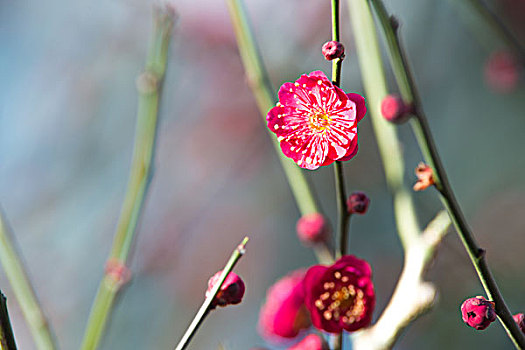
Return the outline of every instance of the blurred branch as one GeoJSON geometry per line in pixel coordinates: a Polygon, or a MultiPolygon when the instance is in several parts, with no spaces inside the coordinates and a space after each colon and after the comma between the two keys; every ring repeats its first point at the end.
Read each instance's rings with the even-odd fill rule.
{"type": "Polygon", "coordinates": [[[15,350],[17,349],[13,332],[9,316],[7,307],[6,298],[0,290],[0,350],[15,350]]]}
{"type": "Polygon", "coordinates": [[[479,247],[456,199],[438,152],[426,117],[424,113],[422,105],[406,55],[400,43],[399,37],[382,2],[378,0],[370,0],[378,16],[379,22],[386,40],[391,64],[404,101],[405,103],[413,106],[415,118],[411,118],[411,126],[426,162],[433,168],[435,185],[440,194],[441,201],[451,217],[459,237],[467,252],[489,299],[495,302],[495,308],[500,321],[516,348],[525,349],[525,336],[514,321],[485,259],[485,251],[479,247]]]}
{"type": "Polygon", "coordinates": [[[356,333],[352,339],[355,350],[380,350],[391,349],[405,328],[415,319],[430,309],[434,302],[437,292],[433,284],[423,281],[423,276],[434,254],[437,247],[447,232],[451,222],[449,216],[445,211],[441,211],[427,227],[417,239],[411,241],[405,255],[403,270],[389,303],[375,324],[361,332],[356,333]]]}
{"type": "Polygon", "coordinates": [[[36,296],[33,286],[32,286],[20,255],[17,250],[13,242],[2,211],[0,209],[0,260],[15,296],[21,308],[22,312],[32,334],[36,347],[40,350],[51,350],[56,349],[54,337],[50,327],[36,296]]]}
{"type": "Polygon", "coordinates": [[[152,175],[152,164],[154,152],[160,96],[167,64],[168,50],[172,34],[172,30],[176,16],[174,11],[167,3],[154,8],[154,28],[145,70],[137,80],[137,87],[139,95],[135,141],[132,162],[127,190],[120,215],[106,272],[102,280],[92,307],[82,344],[82,350],[97,349],[113,306],[116,295],[126,281],[125,276],[120,276],[113,271],[108,271],[109,264],[115,265],[121,272],[126,270],[125,266],[131,247],[143,204],[152,175]]]}
{"type": "Polygon", "coordinates": [[[400,143],[397,134],[396,128],[382,117],[380,109],[381,102],[388,92],[373,20],[366,0],[349,0],[349,9],[361,72],[372,122],[383,165],[388,186],[392,194],[394,210],[398,234],[405,250],[408,248],[411,240],[417,239],[420,231],[411,194],[403,184],[404,172],[404,161],[400,143]]]}
{"type": "MultiPolygon", "coordinates": [[[[525,63],[525,49],[516,38],[513,34],[491,9],[487,5],[483,0],[452,0],[452,3],[457,6],[464,2],[469,8],[485,25],[484,27],[489,29],[493,34],[511,50],[516,53],[522,63],[525,63]]],[[[482,37],[478,35],[478,28],[471,28],[474,35],[478,36],[479,40],[483,43],[487,40],[485,35],[482,37]]]]}
{"type": "MultiPolygon", "coordinates": [[[[245,70],[246,77],[249,85],[254,95],[260,112],[266,122],[265,118],[268,111],[276,104],[275,95],[273,88],[263,64],[260,54],[256,46],[253,34],[249,26],[246,14],[240,0],[226,0],[237,40],[238,47],[245,70]]],[[[309,184],[303,171],[282,153],[278,139],[268,131],[293,194],[301,215],[318,212],[320,212],[320,207],[309,184]]],[[[327,246],[325,245],[315,245],[314,250],[319,261],[323,263],[330,263],[333,259],[327,246]]]]}
{"type": "Polygon", "coordinates": [[[248,237],[245,237],[241,243],[237,247],[231,255],[222,272],[219,279],[212,289],[210,293],[206,298],[178,344],[175,348],[175,350],[184,350],[187,346],[211,309],[212,303],[227,277],[241,257],[245,254],[246,249],[246,245],[249,239],[248,237]]]}

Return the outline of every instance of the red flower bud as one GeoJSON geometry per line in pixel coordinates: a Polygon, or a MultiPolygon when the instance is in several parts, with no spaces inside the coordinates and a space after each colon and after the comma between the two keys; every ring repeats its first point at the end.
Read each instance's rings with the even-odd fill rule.
{"type": "Polygon", "coordinates": [[[297,344],[287,349],[290,350],[329,350],[329,347],[326,341],[320,336],[316,334],[310,334],[297,344]]]}
{"type": "Polygon", "coordinates": [[[125,264],[117,259],[111,258],[106,263],[105,268],[105,272],[107,276],[115,282],[115,286],[118,288],[122,287],[125,284],[131,279],[131,272],[125,265],[125,264]]]}
{"type": "Polygon", "coordinates": [[[322,52],[326,60],[330,60],[329,61],[334,59],[339,58],[343,59],[345,56],[344,51],[344,47],[341,42],[335,41],[327,41],[322,47],[322,52]]]}
{"type": "Polygon", "coordinates": [[[525,316],[523,313],[519,313],[513,316],[513,317],[515,321],[518,325],[522,332],[525,333],[525,316]]]}
{"type": "Polygon", "coordinates": [[[347,201],[347,209],[350,214],[355,214],[353,213],[362,214],[360,215],[365,214],[368,208],[370,201],[369,197],[363,192],[358,191],[353,193],[349,196],[349,197],[347,201]]]}
{"type": "Polygon", "coordinates": [[[518,83],[519,75],[519,68],[518,61],[515,55],[506,51],[497,51],[492,53],[486,63],[484,71],[487,84],[495,91],[501,93],[510,93],[515,89],[518,83]]]}
{"type": "MultiPolygon", "coordinates": [[[[215,298],[212,303],[212,307],[219,306],[223,307],[232,304],[237,304],[241,302],[245,291],[245,286],[243,281],[236,273],[230,272],[226,278],[215,298]]],[[[208,288],[206,292],[206,297],[208,297],[216,283],[218,282],[223,271],[221,270],[211,277],[208,282],[208,288]]]]}
{"type": "Polygon", "coordinates": [[[465,323],[469,326],[474,328],[477,330],[483,330],[487,328],[491,323],[495,321],[496,317],[496,313],[494,307],[494,302],[486,300],[483,296],[478,296],[465,300],[461,306],[462,318],[465,323]]]}
{"type": "Polygon", "coordinates": [[[412,111],[412,107],[404,103],[400,96],[396,95],[388,95],[381,101],[381,113],[385,119],[391,122],[398,123],[402,123],[406,121],[410,115],[412,111]]]}
{"type": "Polygon", "coordinates": [[[311,213],[303,216],[297,221],[296,228],[298,236],[302,242],[308,244],[322,242],[327,239],[329,234],[329,230],[326,222],[323,216],[319,213],[311,213]]]}

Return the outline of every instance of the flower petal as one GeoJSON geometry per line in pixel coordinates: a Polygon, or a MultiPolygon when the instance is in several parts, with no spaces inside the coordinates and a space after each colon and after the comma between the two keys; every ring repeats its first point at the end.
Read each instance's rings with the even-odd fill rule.
{"type": "Polygon", "coordinates": [[[367,110],[364,97],[359,94],[355,93],[349,93],[347,94],[346,94],[348,98],[349,99],[355,103],[357,111],[356,120],[356,122],[359,122],[365,115],[367,111],[367,110]]]}

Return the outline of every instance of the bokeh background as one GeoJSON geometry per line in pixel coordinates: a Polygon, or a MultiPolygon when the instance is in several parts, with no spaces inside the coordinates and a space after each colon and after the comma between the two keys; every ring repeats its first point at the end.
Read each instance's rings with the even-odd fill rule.
{"type": "MultiPolygon", "coordinates": [[[[220,268],[244,234],[251,237],[247,253],[236,269],[248,286],[243,304],[216,311],[205,321],[190,349],[247,349],[258,346],[271,347],[256,332],[257,315],[268,287],[289,271],[316,263],[312,252],[299,243],[294,233],[298,212],[245,79],[225,4],[219,0],[172,0],[180,16],[176,27],[162,102],[155,173],[139,229],[131,264],[133,279],[119,299],[101,349],[169,349],[175,345],[203,299],[207,279],[220,268]]],[[[151,27],[151,2],[134,0],[24,1],[0,1],[0,205],[6,213],[42,304],[57,334],[61,349],[77,349],[111,243],[126,185],[134,134],[136,103],[135,77],[142,71],[151,27]]],[[[497,93],[485,82],[484,69],[491,52],[501,48],[501,41],[455,0],[391,1],[384,3],[402,22],[401,30],[436,141],[458,197],[481,245],[488,250],[488,259],[512,311],[525,311],[525,228],[525,157],[525,86],[522,82],[506,94],[497,93]]],[[[329,72],[331,66],[320,55],[320,47],[330,36],[329,1],[314,0],[246,0],[246,6],[274,86],[296,79],[300,74],[319,69],[329,72]]],[[[395,349],[506,349],[512,347],[499,323],[480,333],[462,324],[458,307],[465,298],[483,293],[457,236],[452,232],[445,240],[427,277],[438,285],[440,296],[436,308],[407,329],[395,349]]],[[[360,153],[346,165],[347,191],[364,190],[372,197],[369,213],[352,221],[351,252],[372,262],[378,299],[377,315],[391,294],[402,264],[402,250],[396,234],[391,204],[370,122],[367,117],[360,125],[360,153]]],[[[342,1],[342,40],[346,46],[342,85],[347,91],[362,91],[346,3],[342,1]]],[[[521,41],[525,43],[525,0],[502,0],[488,3],[521,41]]],[[[336,215],[332,167],[308,173],[328,217],[334,222],[336,215]]],[[[4,273],[0,271],[0,288],[6,293],[19,349],[35,348],[4,273]]],[[[416,180],[412,170],[421,159],[408,125],[399,127],[406,157],[408,186],[416,180]]],[[[434,190],[414,194],[422,225],[441,208],[434,190]]]]}

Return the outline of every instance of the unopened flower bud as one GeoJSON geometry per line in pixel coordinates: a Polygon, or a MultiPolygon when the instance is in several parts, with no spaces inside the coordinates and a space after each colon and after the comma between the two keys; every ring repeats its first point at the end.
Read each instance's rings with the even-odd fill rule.
{"type": "Polygon", "coordinates": [[[409,117],[412,112],[412,107],[404,103],[400,96],[391,94],[384,97],[381,103],[381,112],[384,118],[389,121],[395,123],[402,123],[408,120],[409,117]]]}
{"type": "Polygon", "coordinates": [[[394,31],[394,32],[398,30],[399,26],[400,26],[399,21],[394,15],[391,15],[389,18],[390,23],[392,28],[394,31]]]}
{"type": "MultiPolygon", "coordinates": [[[[245,291],[245,286],[243,281],[236,273],[230,272],[219,290],[213,302],[212,303],[212,307],[219,306],[223,307],[232,304],[237,304],[241,302],[245,291]]],[[[222,273],[222,270],[211,277],[208,282],[208,288],[206,292],[206,297],[208,297],[215,285],[219,280],[222,273]]]]}
{"type": "Polygon", "coordinates": [[[290,350],[329,350],[329,347],[327,343],[322,337],[317,334],[310,334],[297,344],[287,349],[290,350]]]}
{"type": "Polygon", "coordinates": [[[300,240],[306,244],[317,243],[325,241],[328,237],[329,233],[329,229],[327,225],[326,221],[323,215],[319,213],[311,213],[302,216],[297,222],[296,227],[297,233],[300,240]]]}
{"type": "Polygon", "coordinates": [[[368,208],[370,201],[369,197],[363,192],[358,191],[353,193],[349,196],[349,197],[347,201],[347,207],[348,213],[353,214],[357,213],[358,214],[365,214],[368,208]]]}
{"type": "Polygon", "coordinates": [[[523,333],[525,333],[525,316],[523,313],[519,313],[515,315],[514,314],[513,318],[515,322],[516,322],[523,333]]]}
{"type": "Polygon", "coordinates": [[[326,60],[330,60],[329,61],[334,59],[339,58],[343,59],[345,56],[344,52],[345,50],[343,44],[337,41],[327,41],[322,47],[322,52],[326,60]]]}
{"type": "Polygon", "coordinates": [[[435,184],[434,176],[434,172],[432,168],[424,163],[420,163],[415,170],[415,173],[418,179],[416,183],[414,184],[413,189],[416,191],[420,191],[425,189],[435,184]]]}
{"type": "Polygon", "coordinates": [[[130,281],[131,277],[131,272],[124,263],[117,259],[112,258],[107,261],[105,267],[105,273],[107,277],[111,279],[114,283],[114,287],[118,289],[130,281]]]}
{"type": "Polygon", "coordinates": [[[501,93],[509,93],[516,89],[519,78],[519,66],[517,58],[513,53],[506,51],[497,51],[492,53],[486,62],[484,71],[486,83],[495,91],[501,93]]]}
{"type": "Polygon", "coordinates": [[[496,313],[494,307],[494,302],[486,300],[483,296],[478,296],[465,300],[461,306],[462,318],[465,323],[469,326],[474,328],[477,330],[483,330],[487,328],[491,323],[495,321],[496,317],[496,313]]]}

